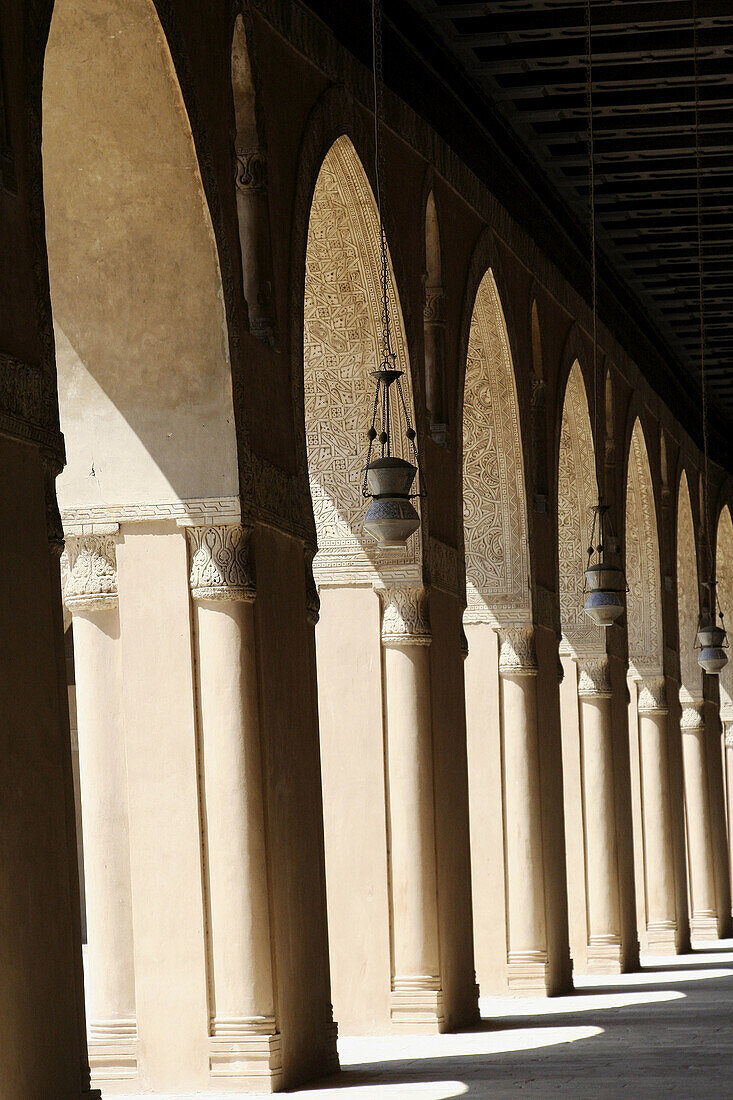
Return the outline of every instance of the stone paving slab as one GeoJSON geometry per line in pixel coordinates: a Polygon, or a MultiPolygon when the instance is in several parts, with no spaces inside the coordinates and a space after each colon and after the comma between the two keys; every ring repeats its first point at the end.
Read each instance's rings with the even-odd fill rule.
{"type": "MultiPolygon", "coordinates": [[[[673,1096],[679,1100],[733,1100],[733,941],[722,941],[699,947],[689,956],[644,959],[642,972],[618,977],[576,976],[574,995],[552,999],[482,998],[482,1023],[470,1032],[436,1036],[343,1037],[338,1041],[343,1072],[311,1087],[284,1094],[296,1100],[440,1100],[463,1097],[467,1100],[512,1100],[529,1097],[538,1100],[558,1096],[596,1100],[632,1097],[647,1100],[673,1096]]],[[[217,1097],[210,1093],[163,1100],[234,1100],[231,1093],[217,1097]]],[[[139,1096],[116,1100],[146,1100],[139,1096]]]]}

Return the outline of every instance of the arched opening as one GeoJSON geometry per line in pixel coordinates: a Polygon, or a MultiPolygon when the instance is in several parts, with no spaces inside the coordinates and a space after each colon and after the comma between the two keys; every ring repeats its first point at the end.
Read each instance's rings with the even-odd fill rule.
{"type": "Polygon", "coordinates": [[[542,837],[539,826],[540,776],[534,700],[536,662],[532,624],[524,459],[513,365],[503,312],[493,272],[487,269],[477,289],[470,324],[463,400],[463,511],[467,593],[464,621],[468,642],[466,690],[475,954],[479,987],[485,994],[519,987],[544,993],[547,944],[543,897],[532,888],[528,875],[541,892],[543,879],[542,837]],[[520,711],[525,717],[517,729],[514,720],[520,711]]]}
{"type": "Polygon", "coordinates": [[[719,917],[714,846],[715,842],[715,825],[711,795],[713,777],[711,743],[703,691],[703,674],[698,664],[695,645],[699,608],[699,584],[695,530],[687,474],[682,470],[678,493],[676,558],[677,564],[677,599],[679,642],[681,725],[684,785],[690,931],[693,942],[714,938],[719,934],[719,917]]]}
{"type": "Polygon", "coordinates": [[[208,744],[198,744],[194,663],[198,642],[190,593],[186,525],[239,521],[239,481],[226,322],[216,246],[190,126],[163,30],[151,0],[57,0],[45,57],[43,96],[44,201],[61,419],[69,461],[56,486],[68,545],[62,567],[67,608],[72,611],[88,934],[87,1011],[93,1079],[173,1088],[208,1080],[210,1016],[215,1017],[221,990],[212,980],[208,1004],[205,926],[218,943],[217,921],[206,915],[208,882],[202,881],[202,833],[206,853],[210,822],[198,772],[208,779],[208,744]]]}
{"type": "Polygon", "coordinates": [[[583,609],[586,595],[584,574],[598,492],[592,430],[582,372],[576,360],[568,377],[561,423],[558,462],[558,512],[559,596],[562,637],[560,650],[564,674],[561,689],[561,713],[571,955],[576,969],[615,973],[632,963],[633,941],[629,939],[628,915],[625,911],[626,868],[621,865],[618,816],[618,789],[624,781],[615,747],[612,672],[603,629],[590,622],[583,609]]]}
{"type": "MultiPolygon", "coordinates": [[[[421,580],[420,534],[411,539],[404,551],[379,551],[362,527],[366,505],[362,493],[367,431],[373,402],[373,379],[380,347],[380,305],[379,226],[376,206],[364,169],[348,136],[338,137],[322,163],[312,199],[306,254],[304,337],[304,403],[310,484],[319,545],[312,568],[321,598],[316,640],[325,833],[326,872],[333,1006],[342,1033],[380,1032],[393,1018],[395,868],[390,868],[390,854],[398,848],[388,792],[396,754],[386,752],[388,735],[385,660],[380,636],[382,612],[378,594],[399,583],[403,592],[418,591],[421,580]]],[[[389,300],[394,346],[410,408],[411,390],[406,335],[391,267],[389,300]]],[[[396,454],[409,459],[402,413],[394,434],[396,454]]]]}
{"type": "Polygon", "coordinates": [[[681,925],[677,918],[676,884],[672,839],[675,829],[668,730],[668,706],[663,664],[661,573],[655,501],[647,448],[640,420],[634,421],[628,458],[625,518],[625,570],[627,585],[627,629],[629,660],[629,725],[638,929],[643,951],[674,953],[680,944],[681,925]]]}
{"type": "MultiPolygon", "coordinates": [[[[729,867],[733,875],[733,668],[730,660],[719,675],[720,717],[722,729],[722,750],[729,860],[729,867]]],[[[716,563],[717,595],[727,629],[733,621],[733,523],[730,508],[727,504],[721,510],[718,522],[716,541],[716,563]]]]}
{"type": "Polygon", "coordinates": [[[431,436],[436,443],[446,445],[448,428],[447,419],[445,365],[445,298],[442,269],[440,230],[434,195],[431,190],[427,199],[425,213],[425,250],[426,262],[425,275],[424,333],[425,377],[425,395],[431,436]]]}

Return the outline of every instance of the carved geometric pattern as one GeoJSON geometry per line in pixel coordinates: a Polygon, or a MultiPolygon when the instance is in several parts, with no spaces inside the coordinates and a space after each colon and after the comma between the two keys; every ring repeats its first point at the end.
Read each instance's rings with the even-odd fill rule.
{"type": "MultiPolygon", "coordinates": [[[[361,490],[375,383],[369,373],[377,368],[380,349],[380,288],[378,220],[375,202],[359,159],[349,139],[343,136],[334,143],[323,162],[313,196],[307,241],[304,319],[304,395],[309,474],[319,549],[314,565],[317,580],[324,581],[338,573],[342,580],[345,566],[356,573],[372,571],[381,556],[376,554],[374,541],[362,531],[366,503],[361,490]]],[[[390,315],[397,366],[405,372],[401,383],[410,409],[411,405],[409,365],[404,327],[390,265],[390,315]]],[[[393,454],[409,460],[403,412],[397,409],[397,392],[393,391],[393,454]]],[[[391,552],[384,560],[391,564],[403,565],[419,561],[417,539],[411,539],[405,552],[391,552]]]]}
{"type": "Polygon", "coordinates": [[[640,668],[656,666],[661,668],[662,642],[660,613],[661,605],[661,580],[655,509],[650,467],[642,427],[637,418],[632,434],[629,458],[626,500],[626,551],[625,568],[628,587],[627,602],[628,643],[630,661],[640,668]]]}
{"type": "MultiPolygon", "coordinates": [[[[720,515],[717,534],[716,563],[717,594],[726,627],[729,631],[733,622],[733,522],[729,508],[725,505],[720,515]]],[[[721,672],[719,677],[721,718],[726,719],[733,716],[733,661],[729,659],[728,663],[721,672]]]]}
{"type": "Polygon", "coordinates": [[[523,459],[514,375],[504,319],[494,277],[489,269],[481,280],[470,325],[464,394],[463,441],[463,497],[467,590],[467,622],[498,617],[487,613],[515,609],[528,613],[530,604],[528,546],[523,459]]]}
{"type": "Polygon", "coordinates": [[[584,588],[587,553],[592,528],[593,508],[597,500],[597,487],[591,426],[587,399],[581,370],[577,360],[573,365],[568,379],[562,418],[559,453],[558,480],[558,538],[560,615],[563,632],[572,636],[589,639],[599,635],[601,628],[591,625],[583,610],[586,594],[584,588]]]}
{"type": "Polygon", "coordinates": [[[697,650],[694,648],[699,610],[696,547],[692,512],[686,474],[682,472],[678,496],[677,544],[677,584],[680,668],[682,686],[693,697],[700,697],[702,690],[702,674],[697,662],[697,650]]]}

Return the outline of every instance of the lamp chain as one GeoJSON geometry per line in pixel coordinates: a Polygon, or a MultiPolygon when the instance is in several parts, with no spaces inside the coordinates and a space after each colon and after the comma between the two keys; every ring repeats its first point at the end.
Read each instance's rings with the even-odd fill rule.
{"type": "Polygon", "coordinates": [[[597,322],[597,276],[596,243],[595,180],[595,162],[593,112],[592,28],[591,9],[591,0],[586,0],[586,96],[588,123],[587,132],[589,171],[589,203],[591,250],[591,287],[594,403],[595,439],[597,447],[599,427],[599,392],[597,322]]]}
{"type": "Polygon", "coordinates": [[[381,0],[372,0],[372,35],[373,57],[374,99],[374,129],[376,197],[379,220],[380,252],[381,303],[382,351],[381,355],[383,364],[388,367],[392,365],[393,357],[388,295],[388,251],[383,216],[383,192],[386,176],[384,157],[381,139],[381,132],[383,117],[383,53],[381,0]]]}
{"type": "MultiPolygon", "coordinates": [[[[712,582],[713,574],[713,552],[711,536],[709,509],[709,465],[706,357],[706,338],[704,296],[704,264],[702,228],[701,159],[700,136],[700,103],[698,49],[698,19],[697,0],[693,0],[693,54],[696,188],[699,307],[700,372],[701,378],[703,446],[704,469],[703,474],[703,493],[704,525],[708,567],[708,577],[712,582]]],[[[710,611],[715,615],[715,606],[710,611]]]]}

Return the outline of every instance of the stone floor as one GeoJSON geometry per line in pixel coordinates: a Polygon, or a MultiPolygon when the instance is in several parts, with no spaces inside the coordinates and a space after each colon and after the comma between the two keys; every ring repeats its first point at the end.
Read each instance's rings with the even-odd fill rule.
{"type": "Polygon", "coordinates": [[[482,1024],[471,1032],[431,1037],[342,1038],[339,1044],[342,1074],[286,1095],[299,1100],[446,1100],[454,1097],[499,1099],[566,1096],[602,1100],[630,1096],[647,1100],[674,1095],[682,1100],[733,1099],[733,940],[701,946],[691,955],[669,959],[645,958],[642,973],[612,978],[578,977],[574,996],[545,1000],[482,998],[482,1024]]]}

